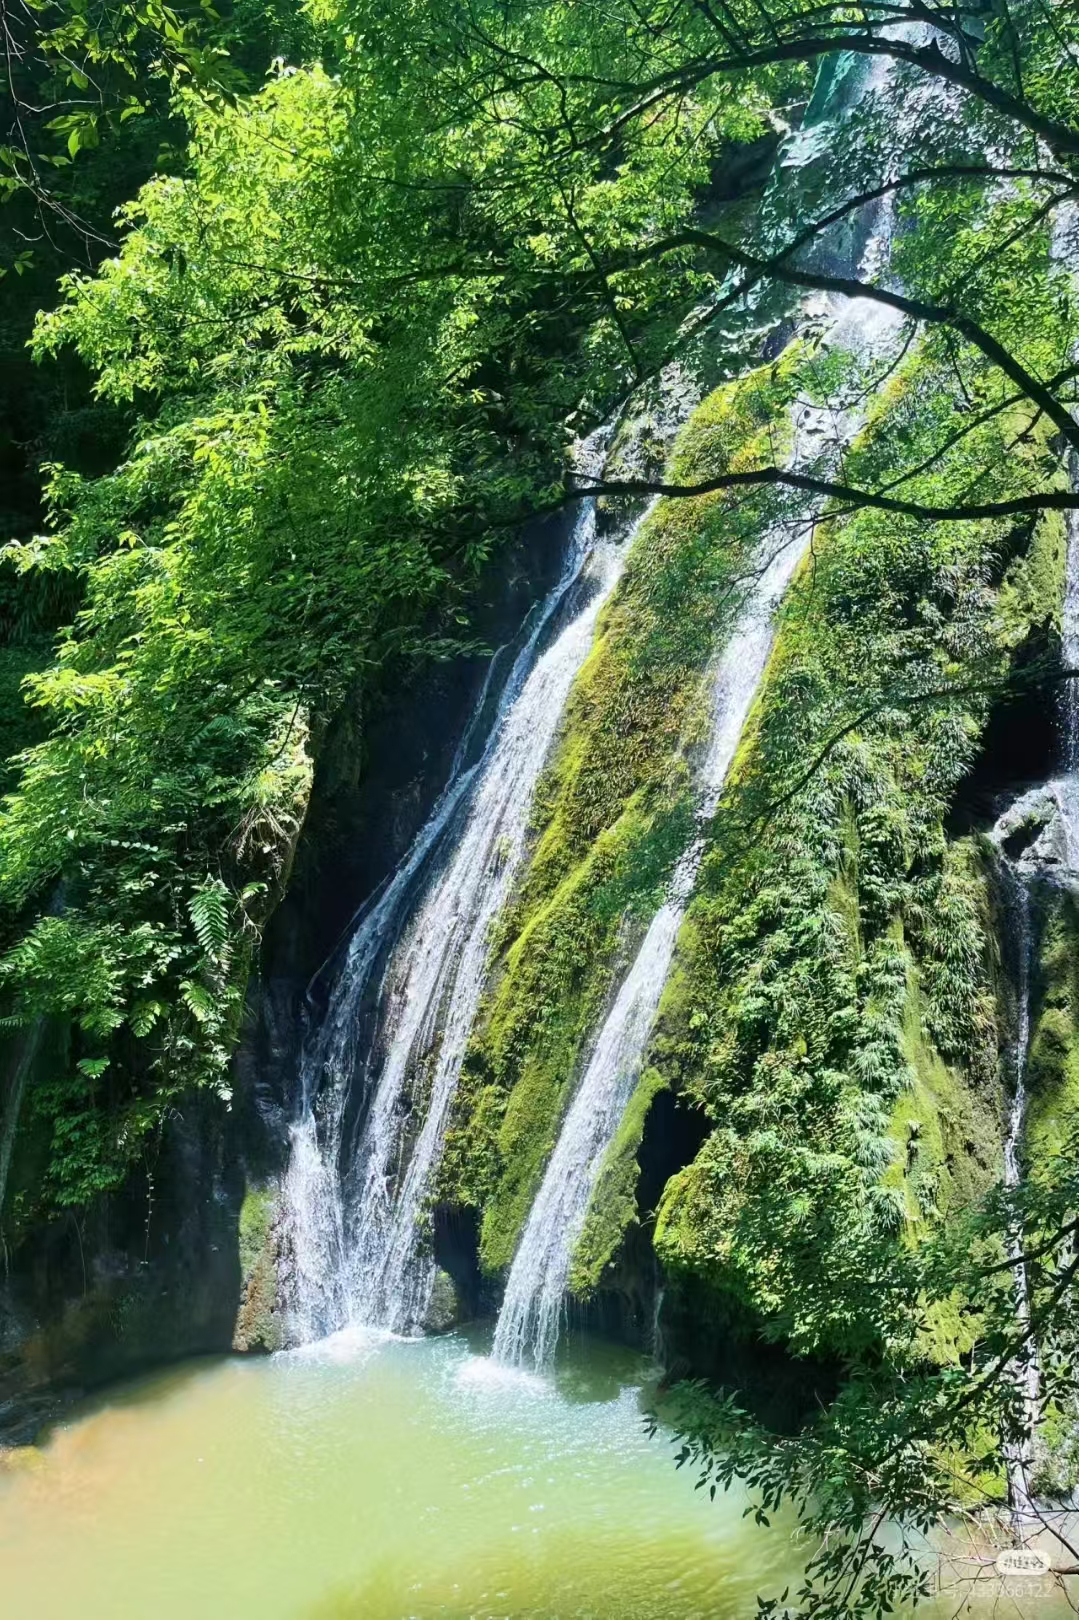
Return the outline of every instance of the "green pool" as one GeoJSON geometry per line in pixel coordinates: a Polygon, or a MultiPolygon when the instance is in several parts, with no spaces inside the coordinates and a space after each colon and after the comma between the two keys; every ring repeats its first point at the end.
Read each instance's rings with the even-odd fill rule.
{"type": "Polygon", "coordinates": [[[669,1444],[645,1438],[641,1417],[648,1363],[602,1343],[576,1344],[551,1380],[500,1371],[481,1354],[485,1344],[457,1335],[423,1342],[345,1335],[313,1349],[259,1360],[200,1361],[107,1394],[57,1428],[41,1451],[15,1454],[0,1471],[0,1615],[9,1620],[397,1620],[413,1616],[468,1620],[750,1620],[756,1592],[779,1590],[800,1562],[784,1529],[758,1530],[742,1518],[743,1499],[709,1501],[673,1465],[669,1444]]]}

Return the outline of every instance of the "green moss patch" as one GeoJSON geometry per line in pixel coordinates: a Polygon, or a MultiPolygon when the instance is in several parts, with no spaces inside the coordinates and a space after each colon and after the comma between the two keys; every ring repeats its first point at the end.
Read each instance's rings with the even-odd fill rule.
{"type": "Polygon", "coordinates": [[[1058,891],[1046,897],[1047,905],[1034,977],[1035,1003],[1027,1065],[1028,1108],[1024,1155],[1035,1174],[1038,1165],[1060,1154],[1079,1125],[1079,906],[1074,895],[1058,891]]]}
{"type": "MultiPolygon", "coordinates": [[[[1060,608],[1061,536],[1058,523],[924,524],[865,511],[818,526],[813,552],[782,607],[777,643],[722,804],[680,949],[682,989],[651,1059],[666,1081],[695,1098],[714,1124],[697,1160],[669,1182],[655,1229],[656,1252],[674,1274],[700,1276],[769,1334],[802,1353],[851,1353],[888,1329],[865,1308],[864,1269],[977,1199],[999,1171],[1002,1123],[1000,969],[987,874],[974,844],[949,842],[945,827],[951,796],[976,755],[996,683],[1035,625],[1052,627],[1060,608]]],[[[922,355],[894,379],[849,458],[850,479],[885,479],[900,441],[922,428],[931,363],[922,355]]],[[[954,1356],[963,1334],[958,1302],[951,1320],[942,1315],[923,1350],[941,1360],[954,1356]]],[[[1009,468],[1018,488],[1045,471],[1046,446],[1033,435],[1009,468]]]]}
{"type": "Polygon", "coordinates": [[[284,1341],[283,1325],[278,1296],[278,1271],[280,1252],[278,1225],[279,1194],[275,1185],[255,1185],[248,1187],[241,1209],[238,1231],[238,1243],[243,1289],[233,1337],[233,1349],[240,1351],[272,1351],[281,1348],[284,1341]]]}

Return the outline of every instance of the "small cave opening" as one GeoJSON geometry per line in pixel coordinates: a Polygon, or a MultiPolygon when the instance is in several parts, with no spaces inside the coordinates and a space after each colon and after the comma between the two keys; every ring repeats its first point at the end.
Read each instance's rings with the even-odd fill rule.
{"type": "Polygon", "coordinates": [[[1015,657],[1013,668],[1017,678],[1013,691],[993,705],[975,761],[957,788],[945,830],[954,838],[991,827],[1000,813],[1003,799],[1050,779],[1060,767],[1063,749],[1061,686],[1056,681],[1036,678],[1056,666],[1058,649],[1042,634],[1031,637],[1015,657]]]}
{"type": "Polygon", "coordinates": [[[645,1350],[655,1350],[657,1290],[662,1286],[662,1272],[652,1248],[652,1232],[657,1208],[669,1178],[694,1160],[710,1130],[704,1112],[666,1088],[655,1095],[646,1114],[637,1160],[636,1202],[637,1222],[630,1224],[598,1290],[586,1301],[569,1301],[568,1318],[571,1329],[580,1329],[645,1350]]]}
{"type": "Polygon", "coordinates": [[[668,1180],[692,1161],[700,1150],[709,1132],[709,1123],[702,1109],[689,1103],[678,1093],[665,1089],[655,1094],[646,1116],[638,1158],[639,1171],[636,1192],[638,1215],[643,1224],[652,1220],[668,1180]]]}
{"type": "Polygon", "coordinates": [[[432,1245],[435,1262],[452,1279],[462,1311],[469,1318],[481,1315],[491,1302],[485,1299],[484,1281],[479,1262],[479,1213],[475,1208],[449,1203],[439,1203],[434,1206],[432,1222],[432,1245]]]}

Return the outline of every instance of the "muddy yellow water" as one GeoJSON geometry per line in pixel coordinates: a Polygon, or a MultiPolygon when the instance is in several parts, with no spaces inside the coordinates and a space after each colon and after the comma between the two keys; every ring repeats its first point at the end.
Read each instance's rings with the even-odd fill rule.
{"type": "Polygon", "coordinates": [[[758,1530],[742,1518],[743,1499],[708,1501],[672,1463],[670,1444],[646,1438],[641,1421],[643,1362],[601,1345],[576,1349],[553,1380],[500,1373],[463,1337],[419,1342],[340,1339],[308,1351],[265,1359],[200,1362],[110,1394],[55,1430],[41,1451],[22,1454],[0,1470],[0,1616],[8,1620],[497,1620],[748,1620],[758,1591],[777,1592],[800,1564],[785,1529],[758,1530]]]}

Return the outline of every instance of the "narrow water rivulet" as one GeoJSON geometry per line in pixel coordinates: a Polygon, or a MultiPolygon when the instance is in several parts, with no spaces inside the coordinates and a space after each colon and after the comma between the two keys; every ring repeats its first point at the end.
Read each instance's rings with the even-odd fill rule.
{"type": "MultiPolygon", "coordinates": [[[[1030,1061],[1040,914],[1054,892],[1075,888],[1079,875],[1079,693],[1066,672],[1079,668],[1079,523],[1073,513],[1067,520],[1064,589],[1061,610],[1060,660],[1065,676],[1058,702],[1060,743],[1058,772],[1045,787],[1030,790],[1004,812],[992,834],[1001,854],[1006,916],[1010,925],[1015,965],[1015,1028],[1011,1098],[1008,1105],[1003,1150],[1004,1187],[1013,1194],[1021,1190],[1025,1169],[1025,1140],[1030,1100],[1028,1072],[1030,1061]],[[1016,857],[1007,855],[1008,841],[1017,836],[1025,842],[1016,857]]],[[[1037,1332],[1032,1313],[1030,1280],[1024,1254],[1026,1239],[1022,1220],[1016,1215],[1004,1236],[1014,1278],[1016,1321],[1021,1342],[1008,1371],[1018,1399],[1020,1435],[1004,1445],[1009,1503],[1017,1535],[1024,1538],[1037,1534],[1045,1522],[1032,1488],[1042,1403],[1042,1380],[1037,1332]]],[[[1076,465],[1073,459],[1070,472],[1075,483],[1076,465]]]]}

